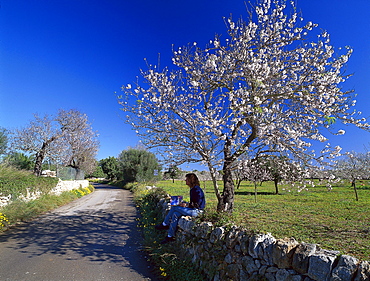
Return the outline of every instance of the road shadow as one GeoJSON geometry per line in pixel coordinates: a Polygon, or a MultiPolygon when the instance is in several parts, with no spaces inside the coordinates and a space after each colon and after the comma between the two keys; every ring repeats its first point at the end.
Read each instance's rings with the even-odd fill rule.
{"type": "Polygon", "coordinates": [[[81,258],[92,262],[103,263],[117,263],[133,270],[152,280],[157,280],[152,273],[148,269],[148,264],[140,247],[141,235],[137,228],[135,219],[130,215],[126,215],[116,211],[110,212],[98,211],[93,213],[81,211],[74,214],[66,216],[53,214],[49,214],[31,222],[23,224],[0,235],[0,243],[11,241],[13,242],[8,244],[15,250],[20,251],[25,254],[30,258],[47,254],[59,255],[68,260],[81,260],[81,258]]]}
{"type": "Polygon", "coordinates": [[[92,185],[93,185],[95,189],[107,189],[118,190],[118,189],[122,190],[124,188],[111,185],[105,184],[96,183],[92,183],[92,185]]]}

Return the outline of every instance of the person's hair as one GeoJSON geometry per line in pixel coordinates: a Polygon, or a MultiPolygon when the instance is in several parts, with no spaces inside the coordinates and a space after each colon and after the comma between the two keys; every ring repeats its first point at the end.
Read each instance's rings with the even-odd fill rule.
{"type": "Polygon", "coordinates": [[[199,180],[197,176],[193,173],[187,173],[185,177],[189,180],[191,188],[192,187],[197,186],[197,185],[200,186],[199,180]]]}

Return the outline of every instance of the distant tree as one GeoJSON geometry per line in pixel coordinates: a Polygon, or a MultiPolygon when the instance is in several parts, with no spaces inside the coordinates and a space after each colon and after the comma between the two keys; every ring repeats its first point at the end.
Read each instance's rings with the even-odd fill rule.
{"type": "Polygon", "coordinates": [[[174,179],[179,178],[177,177],[181,174],[181,170],[175,165],[170,165],[170,168],[169,166],[168,171],[164,172],[164,175],[167,177],[171,178],[174,184],[174,179]]]}
{"type": "Polygon", "coordinates": [[[95,169],[97,164],[95,158],[98,152],[99,144],[97,133],[92,128],[88,121],[87,115],[75,110],[66,111],[64,110],[60,110],[56,120],[59,124],[66,132],[61,139],[65,148],[61,156],[61,162],[66,166],[72,167],[78,171],[82,170],[87,173],[92,173],[95,169]]]}
{"type": "MultiPolygon", "coordinates": [[[[302,165],[302,163],[296,162],[289,158],[284,156],[278,155],[271,155],[267,158],[261,160],[262,165],[268,170],[271,176],[271,180],[274,182],[275,190],[275,194],[279,193],[278,185],[282,182],[294,184],[299,183],[304,183],[307,176],[307,172],[302,165]]],[[[305,185],[302,186],[305,187],[305,185]]]]}
{"type": "Polygon", "coordinates": [[[104,172],[100,164],[98,163],[96,163],[95,167],[96,167],[94,171],[93,172],[86,175],[88,179],[89,178],[107,178],[107,176],[104,172]]]}
{"type": "Polygon", "coordinates": [[[99,161],[99,165],[100,165],[103,171],[106,175],[108,180],[113,181],[121,178],[122,171],[121,173],[120,168],[120,164],[117,159],[118,158],[113,157],[109,157],[99,161]]]}
{"type": "Polygon", "coordinates": [[[233,169],[233,179],[235,180],[236,184],[236,189],[239,189],[241,184],[243,180],[246,180],[243,177],[242,171],[237,168],[238,169],[233,169]]]}
{"type": "Polygon", "coordinates": [[[362,179],[368,179],[370,172],[369,173],[370,167],[370,152],[365,153],[347,152],[344,158],[337,161],[336,169],[336,173],[338,177],[349,180],[351,183],[351,185],[354,189],[356,201],[360,200],[359,199],[356,185],[356,181],[362,179]]]}
{"type": "MultiPolygon", "coordinates": [[[[173,70],[149,65],[149,70],[141,73],[144,81],[139,80],[135,86],[129,84],[122,87],[124,94],[119,101],[127,115],[127,123],[132,125],[147,148],[159,148],[176,164],[190,162],[201,162],[207,165],[212,177],[218,202],[217,209],[221,211],[232,212],[234,204],[234,182],[232,176],[232,170],[237,160],[244,154],[253,155],[262,151],[287,154],[290,158],[322,160],[319,156],[309,150],[313,142],[327,142],[322,132],[335,122],[355,125],[368,130],[369,124],[350,109],[354,104],[352,91],[343,91],[341,85],[349,77],[342,71],[352,52],[348,47],[336,55],[326,30],[317,37],[316,25],[311,22],[304,23],[295,6],[294,1],[276,0],[278,1],[262,0],[249,11],[248,21],[227,19],[227,36],[216,36],[205,49],[198,47],[196,43],[180,48],[173,53],[173,62],[175,66],[173,70]],[[219,190],[215,176],[218,169],[222,169],[223,181],[223,193],[219,190]]],[[[340,148],[336,148],[332,153],[337,153],[340,148]]],[[[345,133],[341,129],[338,134],[345,133]]]]}
{"type": "Polygon", "coordinates": [[[22,129],[16,129],[12,134],[12,149],[15,151],[22,151],[30,153],[35,156],[34,174],[40,177],[42,170],[42,163],[47,158],[67,166],[89,169],[91,162],[95,163],[94,157],[97,151],[98,145],[96,138],[96,134],[92,131],[90,126],[87,122],[87,116],[75,110],[59,110],[58,115],[54,117],[47,115],[41,117],[35,113],[34,120],[31,121],[28,126],[22,129]]]}
{"type": "Polygon", "coordinates": [[[4,128],[0,128],[0,155],[2,155],[6,153],[7,145],[8,145],[8,141],[7,130],[4,128]]]}
{"type": "Polygon", "coordinates": [[[254,191],[255,202],[257,202],[257,184],[263,182],[263,181],[267,181],[272,179],[272,176],[270,172],[263,162],[253,159],[243,159],[245,160],[239,162],[239,166],[238,169],[239,169],[243,179],[253,182],[254,186],[254,191]]]}
{"type": "Polygon", "coordinates": [[[118,157],[122,171],[124,180],[127,182],[132,182],[136,181],[138,182],[151,181],[156,178],[156,174],[160,170],[160,166],[158,161],[154,154],[144,149],[140,149],[130,148],[130,149],[122,151],[118,157]]]}

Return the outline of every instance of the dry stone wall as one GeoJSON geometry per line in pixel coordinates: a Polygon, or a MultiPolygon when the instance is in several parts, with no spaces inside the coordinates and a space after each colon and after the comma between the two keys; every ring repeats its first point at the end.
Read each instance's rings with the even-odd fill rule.
{"type": "Polygon", "coordinates": [[[73,180],[65,181],[59,180],[59,181],[56,187],[54,187],[51,191],[52,194],[59,195],[63,192],[65,191],[69,191],[74,189],[85,188],[89,186],[89,181],[87,180],[73,180]]]}
{"type": "MultiPolygon", "coordinates": [[[[259,280],[280,281],[352,281],[361,281],[370,280],[370,263],[366,261],[361,261],[354,257],[346,255],[339,255],[339,251],[330,251],[320,248],[317,244],[299,243],[293,238],[276,239],[270,234],[251,235],[247,230],[235,226],[230,228],[220,227],[215,227],[209,222],[196,223],[191,217],[184,217],[179,220],[178,231],[176,235],[176,242],[181,256],[185,255],[192,260],[193,264],[207,274],[209,280],[217,281],[222,280],[248,280],[255,281],[259,280]]],[[[166,200],[162,199],[158,206],[165,212],[169,208],[166,200]]]]}

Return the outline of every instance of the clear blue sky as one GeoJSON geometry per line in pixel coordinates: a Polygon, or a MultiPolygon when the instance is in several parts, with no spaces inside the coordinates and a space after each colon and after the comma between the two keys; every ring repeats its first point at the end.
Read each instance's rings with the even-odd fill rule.
{"type": "MultiPolygon", "coordinates": [[[[223,18],[232,14],[235,19],[242,15],[246,17],[244,0],[189,0],[185,1],[163,0],[138,0],[134,1],[122,0],[97,1],[93,0],[2,0],[0,11],[0,126],[9,129],[25,126],[33,117],[33,113],[46,114],[56,114],[59,108],[66,109],[76,109],[87,114],[94,129],[99,132],[101,146],[98,155],[98,159],[117,155],[123,150],[136,145],[139,141],[134,132],[122,120],[124,113],[120,111],[115,92],[120,93],[120,86],[134,81],[141,68],[146,69],[144,58],[154,65],[161,53],[161,66],[170,65],[172,43],[176,48],[191,42],[197,42],[199,46],[203,46],[217,34],[227,34],[223,18]]],[[[370,116],[370,0],[297,0],[297,8],[302,11],[305,21],[312,21],[331,34],[332,44],[337,48],[349,45],[355,50],[349,62],[347,72],[355,74],[343,85],[345,89],[354,89],[358,95],[356,108],[363,112],[364,117],[370,116]]],[[[345,151],[364,151],[364,146],[370,144],[370,133],[351,127],[342,127],[347,133],[342,136],[332,137],[328,135],[331,145],[341,145],[345,151]]]]}

